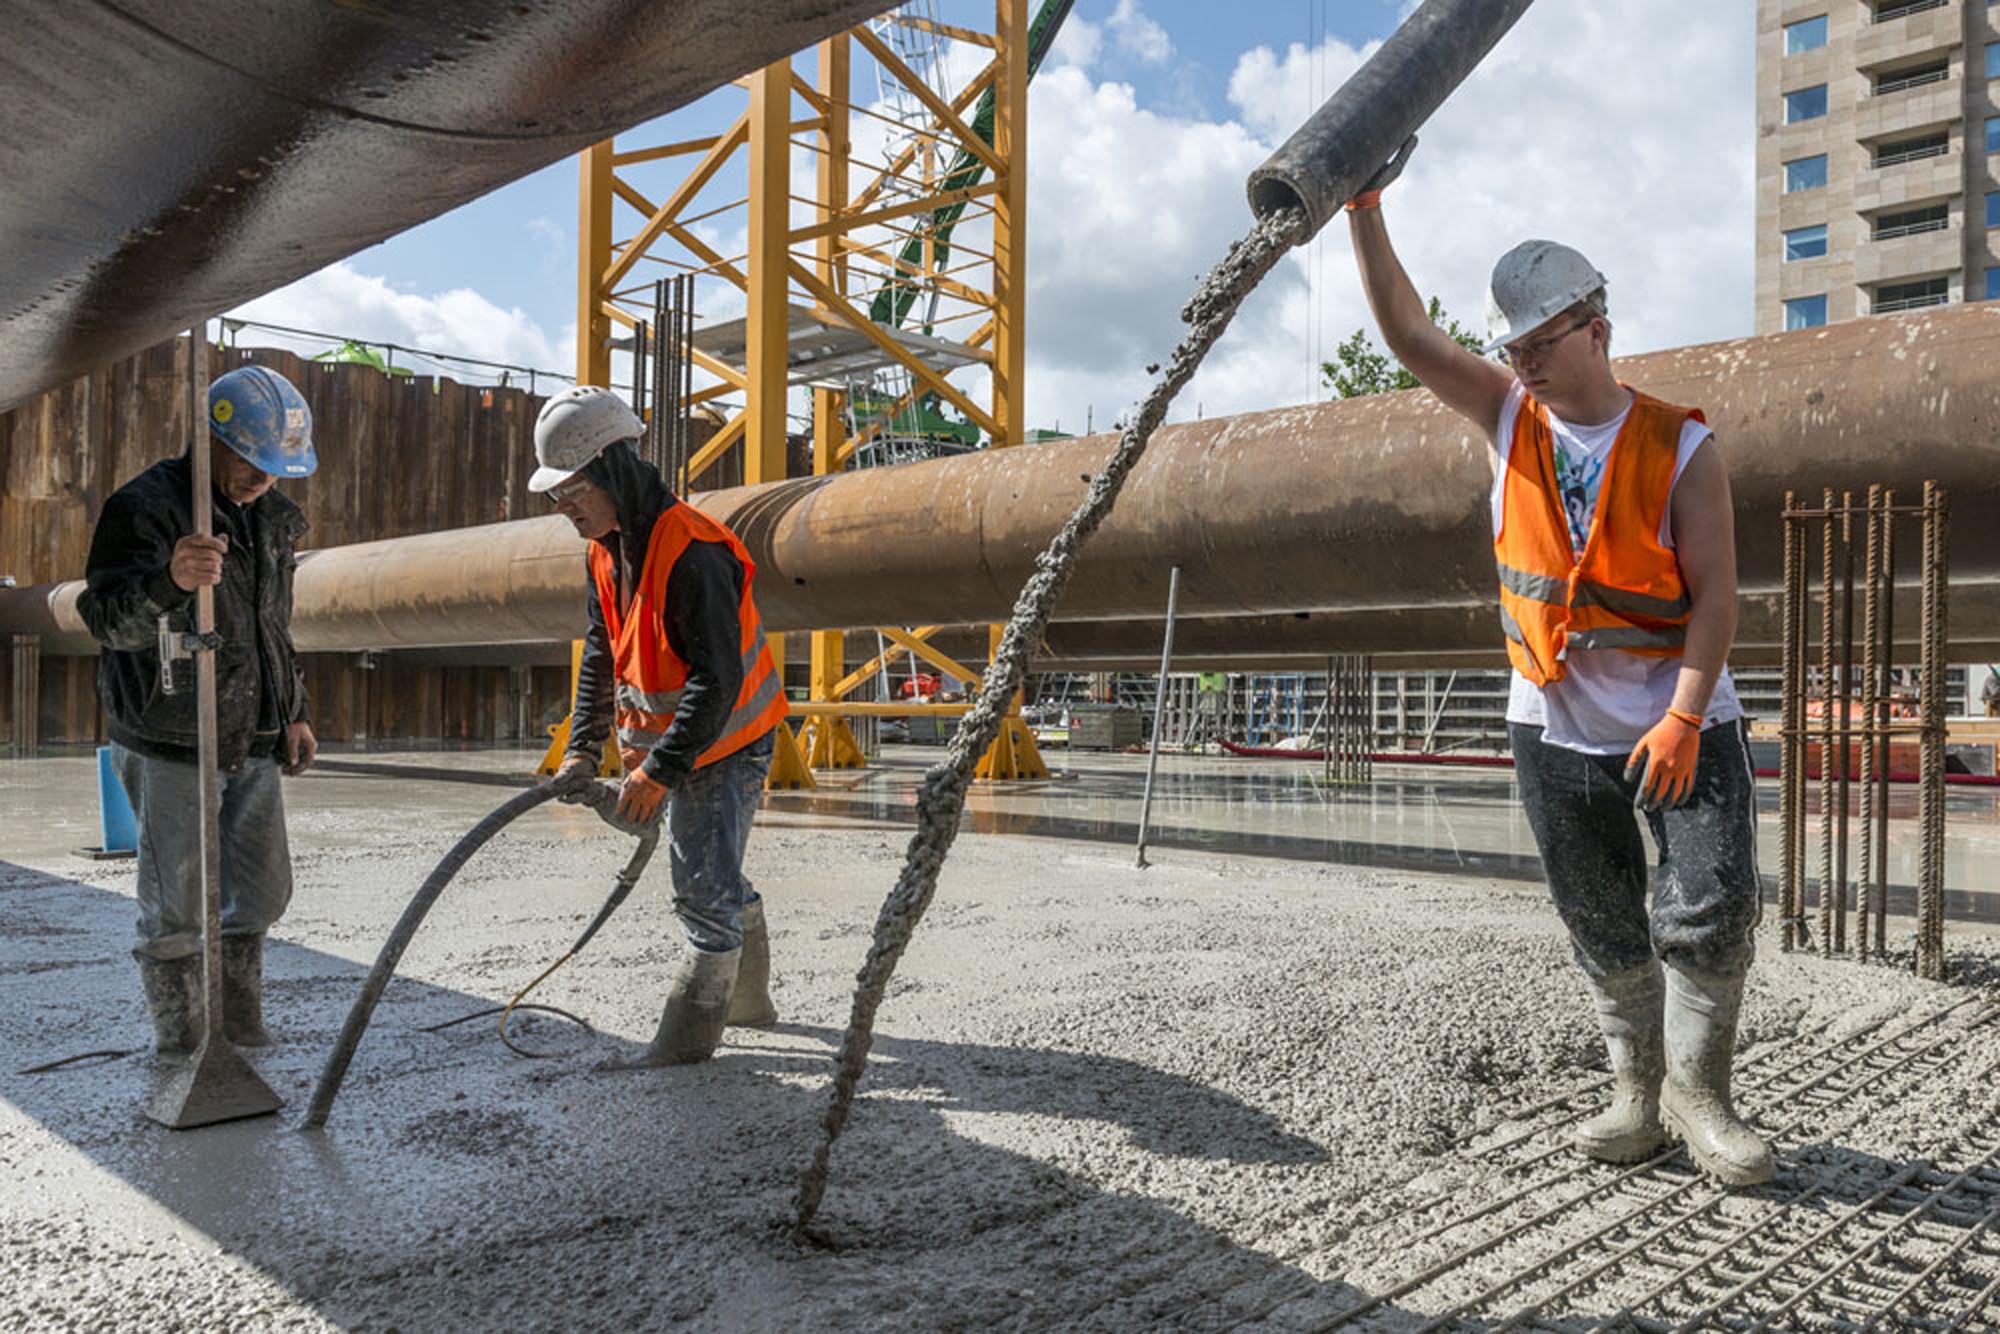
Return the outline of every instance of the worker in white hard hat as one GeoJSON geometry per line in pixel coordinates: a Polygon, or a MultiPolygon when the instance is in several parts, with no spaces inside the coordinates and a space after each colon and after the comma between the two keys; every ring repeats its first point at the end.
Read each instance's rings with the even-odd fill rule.
{"type": "Polygon", "coordinates": [[[530,491],[547,494],[588,544],[587,628],[566,753],[553,782],[572,793],[593,780],[614,721],[625,770],[618,812],[630,822],[647,823],[666,813],[674,902],[690,950],[672,982],[656,1034],[642,1056],[619,1064],[636,1067],[692,1063],[710,1058],[729,1024],[768,1025],[777,1019],[769,994],[770,959],[763,903],[741,871],[749,836],[774,751],[775,730],[788,709],[781,681],[751,596],[755,565],[735,533],[675,496],[633,447],[644,427],[630,408],[608,389],[578,386],[551,397],[538,416],[530,491]]]}
{"type": "Polygon", "coordinates": [[[1753,779],[1741,706],[1725,662],[1737,624],[1733,511],[1722,454],[1699,411],[1670,405],[1619,382],[1609,358],[1612,330],[1605,277],[1575,249],[1547,240],[1527,240],[1500,257],[1490,283],[1487,359],[1436,328],[1392,249],[1380,201],[1414,146],[1414,138],[1347,206],[1361,280],[1385,344],[1423,385],[1477,428],[1495,470],[1490,495],[1502,627],[1514,672],[1507,717],[1519,788],[1552,894],[1597,1009],[1614,1079],[1610,1107],[1578,1127],[1577,1148],[1607,1162],[1642,1162],[1678,1136],[1701,1168],[1725,1183],[1750,1186],[1773,1176],[1770,1148],[1733,1110],[1729,1084],[1737,1021],[1759,911],[1753,779]],[[1659,851],[1650,875],[1642,821],[1659,851]]]}

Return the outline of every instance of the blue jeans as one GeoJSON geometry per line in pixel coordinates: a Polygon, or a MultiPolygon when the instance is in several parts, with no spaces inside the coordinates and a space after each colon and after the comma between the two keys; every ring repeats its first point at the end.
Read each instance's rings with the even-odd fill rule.
{"type": "Polygon", "coordinates": [[[1742,722],[1707,727],[1701,735],[1693,791],[1685,804],[1673,810],[1637,812],[1633,806],[1638,784],[1623,777],[1627,755],[1588,755],[1543,742],[1541,728],[1514,723],[1508,728],[1521,794],[1556,908],[1571,936],[1575,956],[1588,975],[1602,977],[1640,966],[1655,957],[1709,973],[1738,974],[1749,966],[1761,903],[1755,856],[1754,779],[1742,722]],[[1642,813],[1659,854],[1651,869],[1639,825],[1642,813]]]}
{"type": "MultiPolygon", "coordinates": [[[[111,762],[132,803],[138,830],[137,898],[139,909],[135,954],[161,960],[185,957],[199,952],[203,917],[199,832],[199,772],[197,764],[147,757],[112,743],[111,762]]],[[[293,889],[278,762],[262,757],[222,773],[219,821],[221,928],[223,936],[254,935],[267,931],[286,911],[293,889]]]]}
{"type": "Polygon", "coordinates": [[[675,910],[694,949],[705,952],[728,952],[742,945],[741,913],[759,898],[741,870],[755,813],[760,805],[775,746],[775,734],[769,734],[713,764],[698,769],[672,792],[667,826],[675,910]]]}

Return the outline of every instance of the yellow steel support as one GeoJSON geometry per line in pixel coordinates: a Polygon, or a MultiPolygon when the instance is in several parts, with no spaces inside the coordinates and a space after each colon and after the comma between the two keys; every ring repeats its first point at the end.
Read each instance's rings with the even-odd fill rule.
{"type": "Polygon", "coordinates": [[[600,280],[611,260],[614,173],[612,142],[607,140],[584,149],[580,163],[579,252],[579,284],[577,322],[576,374],[578,384],[604,386],[610,385],[610,320],[601,297],[600,280]]]}
{"type": "MultiPolygon", "coordinates": [[[[1048,778],[1049,771],[1039,752],[1033,734],[1020,714],[1021,694],[1017,690],[1009,703],[1009,711],[993,744],[975,767],[975,778],[999,781],[1048,778]]],[[[990,627],[990,655],[996,658],[1004,629],[998,625],[990,627]]]]}
{"type": "MultiPolygon", "coordinates": [[[[577,370],[583,382],[608,384],[613,324],[635,327],[650,307],[648,261],[732,286],[743,294],[747,329],[743,370],[697,355],[697,366],[720,382],[695,390],[702,402],[742,397],[743,406],[692,460],[695,474],[740,448],[745,482],[778,481],[786,472],[789,304],[808,305],[853,327],[910,376],[913,389],[896,411],[934,394],[984,431],[994,448],[1018,444],[1024,436],[1025,173],[1028,0],[995,0],[993,33],[921,19],[916,25],[978,50],[981,64],[951,95],[940,92],[866,27],[837,35],[799,58],[817,61],[810,82],[789,58],[734,82],[742,110],[721,119],[722,132],[658,145],[595,145],[583,154],[577,370]],[[956,335],[991,371],[991,399],[978,401],[869,322],[870,296],[898,273],[934,286],[949,309],[934,316],[938,329],[978,324],[977,332],[956,335]],[[907,87],[921,113],[887,164],[856,164],[851,132],[854,66],[862,58],[907,87]],[[977,233],[952,240],[953,260],[940,266],[930,224],[936,209],[954,203],[964,206],[961,233],[990,218],[994,238],[988,254],[977,233]],[[696,225],[740,209],[746,253],[726,256],[695,232],[696,225]],[[982,161],[987,179],[949,192],[938,187],[944,167],[961,149],[982,161]],[[818,154],[812,201],[792,199],[794,149],[818,154]],[[981,142],[970,129],[971,108],[989,88],[996,98],[993,143],[981,142]],[[613,231],[614,206],[637,213],[622,242],[613,231]],[[921,260],[902,257],[905,242],[920,235],[921,260]],[[790,218],[794,202],[813,205],[795,228],[790,218]],[[652,171],[641,186],[630,172],[652,171]]],[[[813,715],[803,732],[816,765],[859,762],[846,721],[825,708],[865,682],[873,669],[842,675],[843,636],[824,630],[813,635],[810,679],[813,715]]],[[[813,389],[813,472],[837,472],[879,429],[879,421],[849,433],[838,388],[813,389]]],[[[1011,777],[1042,772],[1031,738],[1016,716],[981,769],[982,776],[1011,777]]],[[[810,783],[789,727],[783,727],[770,786],[810,783]]],[[[922,644],[929,630],[887,632],[898,647],[970,680],[971,671],[922,644]]]]}
{"type": "Polygon", "coordinates": [[[780,721],[775,730],[775,750],[772,765],[767,775],[765,790],[811,789],[817,786],[795,735],[787,722],[780,721]]]}
{"type": "Polygon", "coordinates": [[[750,485],[785,479],[787,424],[788,251],[790,195],[790,105],[793,92],[789,58],[765,67],[750,76],[748,248],[747,367],[744,479],[750,485]]]}
{"type": "MultiPolygon", "coordinates": [[[[548,728],[552,741],[535,772],[539,776],[552,776],[559,766],[568,747],[572,715],[566,714],[562,720],[548,728]]],[[[623,775],[622,755],[617,744],[604,745],[598,776],[613,779],[621,779],[623,775]]],[[[584,641],[575,639],[572,643],[572,668],[570,680],[570,699],[574,700],[584,649],[584,641]]]]}
{"type": "Polygon", "coordinates": [[[995,82],[994,149],[1003,166],[996,174],[993,249],[994,335],[992,352],[994,447],[1014,446],[1024,440],[1026,241],[1027,170],[1028,0],[996,0],[996,32],[1001,73],[995,82]]]}

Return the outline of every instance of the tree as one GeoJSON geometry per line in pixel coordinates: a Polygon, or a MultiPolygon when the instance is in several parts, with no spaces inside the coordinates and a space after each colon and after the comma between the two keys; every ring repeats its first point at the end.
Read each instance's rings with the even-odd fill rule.
{"type": "MultiPolygon", "coordinates": [[[[1335,397],[1348,398],[1419,387],[1419,381],[1385,352],[1377,349],[1362,328],[1338,345],[1332,361],[1320,363],[1322,381],[1335,391],[1335,397]]],[[[1430,319],[1461,345],[1478,353],[1485,342],[1444,312],[1439,298],[1434,295],[1429,300],[1427,312],[1430,319]]]]}

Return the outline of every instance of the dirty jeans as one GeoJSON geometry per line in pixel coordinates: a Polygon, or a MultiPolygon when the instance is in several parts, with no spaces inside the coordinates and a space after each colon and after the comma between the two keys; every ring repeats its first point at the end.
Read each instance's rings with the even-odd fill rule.
{"type": "Polygon", "coordinates": [[[1673,810],[1640,812],[1633,807],[1638,784],[1622,777],[1628,756],[1586,754],[1544,743],[1540,727],[1511,723],[1508,728],[1521,795],[1557,911],[1570,933],[1575,956],[1588,975],[1600,978],[1644,964],[1654,956],[1702,972],[1740,975],[1753,955],[1752,933],[1762,910],[1755,858],[1754,778],[1742,721],[1711,726],[1702,733],[1693,789],[1687,803],[1673,810]],[[1639,828],[1642,813],[1658,850],[1648,914],[1648,856],[1639,828]]]}
{"type": "MultiPolygon", "coordinates": [[[[114,743],[111,748],[112,764],[132,804],[138,829],[137,897],[139,909],[136,954],[166,961],[199,952],[203,917],[199,830],[198,765],[143,756],[114,743]]],[[[293,890],[278,763],[271,758],[245,760],[234,772],[222,772],[219,823],[221,929],[224,936],[262,934],[284,914],[293,890]]]]}
{"type": "Polygon", "coordinates": [[[774,752],[775,734],[769,734],[715,763],[698,769],[672,792],[667,827],[675,910],[694,949],[705,952],[728,952],[742,946],[741,913],[759,897],[742,873],[743,858],[774,752]]]}

